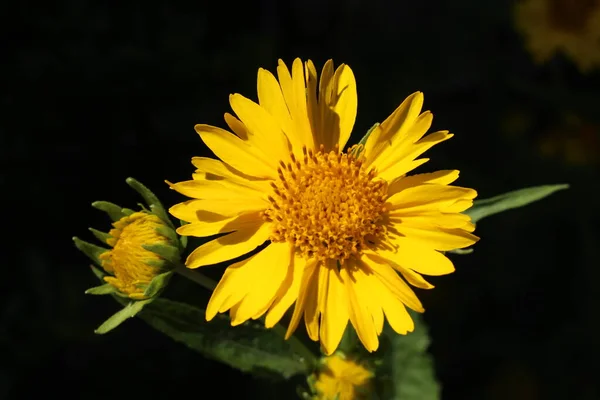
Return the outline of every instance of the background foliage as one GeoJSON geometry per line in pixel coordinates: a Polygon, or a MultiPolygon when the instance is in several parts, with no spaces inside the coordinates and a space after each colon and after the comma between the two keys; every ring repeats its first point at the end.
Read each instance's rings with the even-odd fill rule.
{"type": "MultiPolygon", "coordinates": [[[[542,68],[532,64],[511,24],[510,3],[503,1],[418,2],[373,0],[280,2],[265,0],[259,2],[129,3],[114,6],[88,0],[64,0],[34,6],[20,1],[5,5],[0,16],[4,51],[0,119],[1,191],[3,195],[6,233],[1,328],[0,393],[1,398],[27,398],[44,393],[60,393],[63,398],[157,398],[177,391],[214,391],[217,380],[221,397],[291,398],[298,383],[263,381],[203,358],[134,318],[105,337],[92,334],[100,322],[116,311],[116,302],[82,294],[96,282],[83,255],[71,243],[73,234],[90,241],[89,225],[103,230],[109,221],[89,203],[107,199],[132,208],[139,200],[124,182],[129,175],[141,180],[168,205],[182,200],[162,182],[187,179],[193,169],[189,158],[209,154],[193,130],[194,123],[222,124],[229,93],[238,92],[254,98],[257,67],[274,69],[278,57],[289,63],[297,56],[313,59],[318,66],[329,58],[351,65],[358,80],[359,111],[354,142],[375,122],[383,120],[410,92],[425,91],[426,107],[435,113],[434,129],[450,129],[457,136],[431,151],[426,169],[460,168],[460,185],[477,188],[483,198],[527,186],[568,182],[572,188],[528,207],[484,219],[477,229],[482,239],[471,256],[455,256],[457,273],[432,280],[437,289],[422,293],[431,337],[430,349],[444,399],[506,399],[599,398],[595,367],[599,354],[595,328],[600,301],[596,249],[600,238],[598,202],[598,133],[599,75],[581,76],[566,59],[558,58],[542,68]],[[571,126],[573,118],[585,121],[585,136],[571,126]]],[[[195,286],[175,277],[165,296],[202,301],[195,286]]],[[[217,278],[223,269],[215,266],[208,273],[217,278]]]]}

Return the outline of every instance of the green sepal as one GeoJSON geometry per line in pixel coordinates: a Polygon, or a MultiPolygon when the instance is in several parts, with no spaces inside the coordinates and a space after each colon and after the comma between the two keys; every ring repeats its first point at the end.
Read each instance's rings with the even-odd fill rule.
{"type": "Polygon", "coordinates": [[[464,213],[471,217],[473,224],[486,217],[512,209],[518,208],[540,200],[558,191],[569,188],[569,184],[558,184],[556,185],[546,185],[527,188],[509,192],[504,194],[487,199],[478,200],[474,202],[473,206],[464,213]]]}
{"type": "Polygon", "coordinates": [[[154,267],[158,269],[165,269],[168,267],[172,267],[171,263],[169,261],[162,259],[149,259],[151,260],[146,260],[143,262],[147,265],[154,267]]]}
{"type": "MultiPolygon", "coordinates": [[[[188,237],[186,236],[179,236],[179,240],[181,245],[182,250],[186,249],[188,242],[188,237]]],[[[188,222],[181,220],[180,221],[180,225],[182,226],[188,223],[188,222]]]]}
{"type": "Polygon", "coordinates": [[[101,295],[112,294],[118,291],[117,290],[113,285],[106,283],[108,284],[106,284],[88,289],[85,292],[85,294],[96,295],[101,295]]]}
{"type": "Polygon", "coordinates": [[[112,236],[110,234],[97,230],[93,228],[88,228],[93,234],[97,239],[103,243],[108,244],[107,240],[112,238],[112,236]]]}
{"type": "Polygon", "coordinates": [[[146,202],[151,212],[158,216],[164,222],[175,229],[165,209],[160,201],[156,195],[140,182],[131,177],[126,179],[126,183],[135,190],[139,193],[146,202]]]}
{"type": "Polygon", "coordinates": [[[90,267],[95,276],[103,282],[104,282],[104,277],[108,275],[101,269],[93,265],[90,265],[90,267]]]}
{"type": "Polygon", "coordinates": [[[127,208],[122,208],[121,212],[127,216],[129,216],[135,213],[137,211],[127,208]]]}
{"type": "Polygon", "coordinates": [[[180,261],[180,249],[176,247],[164,244],[151,244],[149,245],[141,245],[144,249],[152,252],[160,256],[174,265],[177,265],[180,261]]]}
{"type": "Polygon", "coordinates": [[[148,285],[144,292],[144,295],[149,298],[157,296],[167,285],[170,279],[174,272],[175,271],[169,271],[156,275],[148,285]]]}
{"type": "Polygon", "coordinates": [[[100,255],[109,250],[108,249],[83,241],[76,237],[71,238],[74,242],[76,247],[85,254],[95,263],[100,266],[101,265],[100,255]]]}
{"type": "Polygon", "coordinates": [[[179,244],[179,240],[178,236],[173,229],[170,228],[166,226],[160,226],[155,229],[157,233],[167,238],[174,244],[179,244]]]}
{"type": "Polygon", "coordinates": [[[146,300],[142,300],[129,302],[125,307],[113,315],[109,318],[93,332],[97,334],[105,334],[117,327],[127,319],[132,318],[142,310],[144,306],[152,301],[152,299],[148,299],[146,300]]]}
{"type": "Polygon", "coordinates": [[[107,213],[112,221],[115,222],[126,216],[126,215],[122,210],[122,208],[112,203],[105,201],[97,201],[92,203],[92,207],[107,213]]]}

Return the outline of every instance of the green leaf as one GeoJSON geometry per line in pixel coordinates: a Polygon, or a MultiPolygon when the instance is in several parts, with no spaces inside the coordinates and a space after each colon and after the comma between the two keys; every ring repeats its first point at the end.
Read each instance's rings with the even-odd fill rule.
{"type": "Polygon", "coordinates": [[[569,188],[569,184],[558,184],[556,185],[546,185],[527,188],[506,193],[492,198],[475,201],[472,207],[465,212],[467,215],[471,216],[472,222],[475,223],[486,217],[512,209],[521,207],[542,199],[558,191],[569,188]]]}
{"type": "Polygon", "coordinates": [[[156,195],[140,182],[131,177],[126,179],[126,183],[135,190],[139,193],[146,202],[151,211],[163,221],[174,229],[174,227],[165,209],[160,201],[156,195]]]}
{"type": "Polygon", "coordinates": [[[157,295],[165,288],[174,272],[173,271],[169,271],[164,273],[159,274],[154,277],[144,292],[144,295],[148,297],[153,297],[157,295]]]}
{"type": "Polygon", "coordinates": [[[131,301],[123,308],[108,319],[99,327],[95,331],[96,334],[105,334],[117,327],[126,320],[133,317],[140,312],[145,305],[150,303],[153,299],[149,299],[150,300],[131,301]]]}
{"type": "Polygon", "coordinates": [[[71,238],[74,242],[76,247],[85,254],[95,263],[100,266],[101,265],[100,255],[108,250],[105,248],[83,241],[76,237],[71,238]]]}
{"type": "Polygon", "coordinates": [[[95,229],[93,228],[88,228],[94,235],[97,239],[103,243],[107,244],[107,240],[113,237],[109,235],[109,234],[95,229]]]}
{"type": "Polygon", "coordinates": [[[406,335],[400,335],[392,331],[387,324],[384,331],[387,343],[384,364],[384,372],[377,375],[384,377],[384,394],[381,398],[392,400],[440,400],[440,387],[436,379],[432,358],[428,351],[428,347],[430,342],[427,329],[419,314],[410,312],[415,324],[415,328],[413,332],[406,335]]]}
{"type": "Polygon", "coordinates": [[[117,290],[113,285],[106,283],[108,284],[106,284],[88,289],[85,292],[85,294],[98,295],[103,295],[115,293],[117,290]]]}
{"type": "Polygon", "coordinates": [[[92,207],[107,213],[113,222],[115,222],[126,216],[126,214],[122,212],[122,208],[112,203],[105,201],[97,201],[92,203],[92,207]]]}
{"type": "Polygon", "coordinates": [[[90,265],[90,267],[97,278],[101,280],[100,281],[104,282],[104,277],[107,275],[104,270],[100,269],[93,265],[90,265]]]}
{"type": "Polygon", "coordinates": [[[179,264],[180,258],[179,248],[172,246],[164,244],[154,244],[150,245],[142,245],[143,248],[156,254],[160,256],[164,259],[175,265],[179,264]]]}
{"type": "Polygon", "coordinates": [[[161,298],[157,298],[154,302],[148,305],[140,315],[148,324],[179,342],[211,359],[217,360],[242,371],[262,375],[267,373],[271,376],[279,375],[286,379],[297,374],[305,374],[309,373],[303,359],[291,350],[289,343],[285,341],[272,330],[265,329],[262,325],[255,321],[251,321],[236,327],[231,327],[229,317],[219,313],[212,321],[207,322],[204,311],[189,305],[161,298]]]}

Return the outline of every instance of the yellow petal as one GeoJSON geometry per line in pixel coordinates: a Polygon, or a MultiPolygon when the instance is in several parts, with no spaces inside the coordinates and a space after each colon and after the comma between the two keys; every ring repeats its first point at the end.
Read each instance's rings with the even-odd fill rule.
{"type": "MultiPolygon", "coordinates": [[[[377,275],[372,274],[368,275],[372,292],[379,294],[375,297],[379,307],[382,311],[382,319],[384,313],[391,327],[398,333],[405,334],[414,330],[414,323],[407,311],[405,306],[393,292],[388,289],[383,281],[377,276],[377,275]]],[[[370,269],[370,266],[374,261],[364,256],[362,260],[370,269]]]]}
{"type": "Polygon", "coordinates": [[[222,233],[226,233],[240,230],[249,229],[263,222],[260,212],[253,212],[230,218],[214,221],[208,221],[202,220],[183,225],[176,230],[179,235],[185,236],[206,237],[222,233]]]}
{"type": "Polygon", "coordinates": [[[424,136],[431,126],[433,115],[428,110],[416,117],[412,123],[404,123],[396,133],[397,134],[391,136],[389,143],[379,155],[372,165],[376,167],[380,170],[384,169],[400,157],[404,157],[404,155],[411,152],[417,142],[424,136]]]}
{"type": "Polygon", "coordinates": [[[414,160],[419,156],[436,144],[440,143],[453,137],[453,134],[451,134],[446,131],[442,131],[438,132],[435,132],[427,136],[423,139],[410,147],[407,151],[398,152],[387,158],[387,160],[378,167],[377,176],[387,181],[391,181],[409,172],[425,162],[421,160],[414,160]]]}
{"type": "Polygon", "coordinates": [[[364,152],[366,159],[365,165],[369,167],[375,162],[383,151],[402,138],[405,133],[411,128],[415,120],[418,116],[422,108],[424,98],[422,92],[415,92],[406,98],[401,104],[383,123],[373,130],[367,139],[364,152]]]}
{"type": "Polygon", "coordinates": [[[257,188],[241,185],[233,181],[227,180],[209,180],[203,179],[201,180],[182,181],[171,185],[171,189],[175,190],[187,197],[198,199],[227,200],[234,198],[262,198],[264,195],[264,190],[268,190],[269,185],[263,185],[263,192],[257,188]]]}
{"type": "Polygon", "coordinates": [[[323,279],[323,265],[318,264],[313,278],[310,284],[307,288],[306,299],[304,305],[304,319],[308,335],[313,341],[319,340],[319,319],[320,315],[319,304],[320,288],[319,284],[323,279]]]}
{"type": "Polygon", "coordinates": [[[281,89],[291,117],[295,127],[295,132],[298,140],[309,148],[315,148],[314,140],[308,118],[308,114],[306,106],[306,95],[305,82],[301,59],[295,59],[292,66],[292,75],[285,64],[282,60],[278,60],[277,74],[281,89]]]}
{"type": "Polygon", "coordinates": [[[251,229],[246,229],[234,232],[215,239],[196,248],[188,257],[185,265],[189,268],[197,268],[202,266],[215,264],[235,258],[250,252],[267,241],[271,233],[271,228],[270,224],[261,222],[260,225],[256,225],[251,229]]]}
{"type": "Polygon", "coordinates": [[[236,117],[229,113],[225,113],[224,116],[225,121],[231,130],[239,137],[246,142],[248,139],[248,133],[247,129],[243,123],[236,117]]]}
{"type": "Polygon", "coordinates": [[[270,187],[268,180],[263,180],[244,174],[219,160],[211,158],[201,157],[192,157],[192,163],[197,169],[196,174],[204,173],[206,177],[198,177],[200,178],[214,180],[227,180],[237,184],[257,189],[257,190],[264,191],[270,187]]]}
{"type": "Polygon", "coordinates": [[[307,91],[307,111],[311,127],[314,137],[314,142],[319,144],[324,143],[323,136],[323,132],[320,131],[320,122],[319,107],[317,95],[317,71],[312,61],[308,60],[305,64],[305,75],[307,91]]]}
{"type": "Polygon", "coordinates": [[[407,188],[417,186],[424,184],[433,184],[448,185],[455,181],[459,176],[459,170],[441,170],[437,172],[417,174],[405,177],[405,176],[392,180],[388,186],[388,193],[390,196],[407,188]]]}
{"type": "Polygon", "coordinates": [[[265,321],[266,328],[270,328],[279,322],[285,313],[298,298],[303,277],[303,273],[306,265],[306,261],[303,257],[295,256],[289,264],[286,277],[284,283],[280,288],[275,300],[268,312],[265,321]]]}
{"type": "Polygon", "coordinates": [[[248,144],[261,150],[263,154],[268,155],[270,164],[276,169],[279,161],[288,159],[290,150],[287,139],[284,134],[281,127],[273,117],[264,108],[240,94],[234,94],[230,96],[230,105],[239,118],[244,124],[248,133],[248,144]]]}
{"type": "Polygon", "coordinates": [[[222,200],[206,199],[202,199],[192,200],[177,204],[169,209],[169,212],[175,217],[187,222],[202,221],[200,214],[205,213],[217,214],[222,216],[222,219],[233,217],[247,213],[266,210],[270,205],[266,200],[256,197],[238,198],[226,201],[222,200]]]}
{"type": "Polygon", "coordinates": [[[232,321],[232,325],[238,325],[249,319],[257,319],[265,313],[274,301],[276,295],[280,288],[284,283],[291,260],[292,250],[291,246],[286,242],[280,243],[272,243],[263,250],[245,261],[245,274],[238,277],[243,281],[246,288],[247,295],[242,300],[235,317],[232,321]]]}
{"type": "Polygon", "coordinates": [[[369,269],[379,278],[386,288],[402,301],[405,305],[418,312],[423,312],[424,310],[420,301],[414,292],[399,276],[390,266],[373,262],[367,264],[369,269]]]}
{"type": "Polygon", "coordinates": [[[277,178],[276,168],[273,167],[273,157],[268,157],[259,150],[252,147],[246,142],[229,132],[219,128],[207,125],[198,124],[194,128],[204,142],[215,154],[219,158],[236,169],[246,174],[257,177],[266,178],[277,178]]]}
{"type": "Polygon", "coordinates": [[[336,266],[323,268],[322,269],[327,276],[327,286],[319,287],[319,291],[326,293],[320,301],[324,302],[318,307],[322,309],[322,316],[320,328],[320,339],[325,354],[330,355],[336,350],[341,340],[349,319],[348,308],[348,298],[347,293],[336,266]]]}
{"type": "Polygon", "coordinates": [[[272,73],[264,69],[260,68],[258,74],[257,86],[259,103],[277,122],[290,142],[292,149],[299,152],[295,154],[300,157],[303,144],[300,137],[296,131],[296,127],[292,120],[280,86],[275,77],[272,73]]]}
{"type": "Polygon", "coordinates": [[[366,254],[369,258],[377,260],[384,263],[388,263],[394,267],[398,267],[404,269],[411,269],[425,275],[438,276],[452,273],[455,269],[452,262],[443,254],[429,247],[409,239],[403,238],[396,238],[393,244],[396,248],[395,250],[378,249],[376,252],[366,254]]]}
{"type": "Polygon", "coordinates": [[[297,327],[304,312],[306,301],[310,290],[313,285],[313,282],[317,265],[315,261],[307,262],[302,274],[302,281],[300,287],[298,298],[295,305],[294,311],[287,330],[285,338],[286,340],[293,334],[297,327]]]}
{"type": "Polygon", "coordinates": [[[448,214],[435,211],[431,212],[420,212],[410,213],[399,209],[390,213],[389,221],[394,224],[404,224],[415,227],[424,228],[440,228],[453,229],[457,228],[464,229],[471,232],[474,226],[470,221],[471,220],[468,215],[457,213],[452,213],[448,214]]]}
{"type": "Polygon", "coordinates": [[[453,204],[458,200],[465,199],[472,199],[477,196],[477,192],[472,189],[459,187],[434,184],[425,184],[417,186],[411,187],[394,194],[386,201],[391,205],[390,210],[393,211],[398,210],[395,214],[402,213],[409,213],[413,214],[419,212],[438,211],[453,204]]]}
{"type": "Polygon", "coordinates": [[[340,149],[344,149],[352,131],[355,122],[357,111],[357,95],[356,82],[353,72],[349,66],[342,64],[336,71],[333,79],[335,83],[334,94],[334,98],[330,106],[339,117],[339,134],[337,139],[337,143],[340,149]]]}
{"type": "Polygon", "coordinates": [[[397,235],[389,235],[389,241],[398,240],[403,238],[407,238],[424,246],[441,251],[448,251],[461,248],[469,247],[478,241],[478,237],[462,229],[448,229],[437,227],[421,227],[409,226],[405,224],[394,224],[394,228],[397,232],[397,235]]]}
{"type": "Polygon", "coordinates": [[[334,75],[334,65],[332,59],[326,61],[322,69],[319,84],[318,107],[318,116],[315,120],[316,125],[322,141],[320,144],[324,145],[326,149],[332,149],[334,144],[339,136],[339,119],[335,119],[335,113],[333,113],[330,107],[331,82],[334,75]]]}
{"type": "Polygon", "coordinates": [[[349,318],[356,331],[359,338],[367,350],[371,352],[377,350],[379,343],[377,332],[372,316],[368,309],[367,304],[369,297],[375,295],[368,290],[368,286],[365,281],[368,276],[359,264],[356,268],[348,266],[341,268],[340,272],[341,278],[345,285],[349,301],[349,318]]]}

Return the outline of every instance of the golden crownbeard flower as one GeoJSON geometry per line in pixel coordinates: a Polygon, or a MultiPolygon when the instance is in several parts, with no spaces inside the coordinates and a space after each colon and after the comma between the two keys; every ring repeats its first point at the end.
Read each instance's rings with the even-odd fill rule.
{"type": "Polygon", "coordinates": [[[373,373],[361,365],[337,353],[329,357],[324,358],[322,366],[318,372],[309,378],[310,384],[317,394],[314,398],[316,400],[356,400],[368,398],[362,393],[368,389],[369,380],[373,377],[373,373]]]}
{"type": "Polygon", "coordinates": [[[337,348],[349,320],[361,341],[369,351],[377,350],[385,316],[396,333],[405,334],[413,330],[414,324],[405,306],[419,312],[424,311],[420,301],[405,281],[419,288],[432,288],[420,274],[439,275],[454,272],[453,263],[441,252],[470,246],[477,241],[470,218],[460,212],[470,207],[476,194],[475,190],[448,185],[458,178],[459,171],[449,170],[406,177],[407,173],[428,160],[419,156],[428,149],[452,136],[447,130],[424,136],[433,121],[431,112],[421,113],[423,95],[419,91],[410,96],[380,125],[374,127],[363,145],[342,152],[351,133],[357,112],[356,84],[351,68],[342,64],[335,71],[331,60],[325,64],[319,82],[314,64],[296,59],[290,72],[280,59],[277,69],[277,77],[262,68],[258,73],[258,104],[238,94],[230,95],[230,103],[238,118],[225,113],[225,121],[234,133],[209,125],[196,125],[195,129],[206,144],[221,160],[199,157],[192,160],[197,169],[192,180],[170,185],[173,189],[193,199],[171,207],[170,214],[189,223],[177,229],[178,234],[201,237],[222,235],[194,249],[186,261],[187,268],[196,268],[231,260],[260,248],[257,253],[228,267],[212,295],[206,310],[207,320],[229,309],[233,326],[266,315],[266,327],[273,327],[295,302],[287,337],[293,333],[303,316],[311,340],[320,340],[324,352],[329,355],[337,348]]]}
{"type": "Polygon", "coordinates": [[[101,265],[105,271],[112,275],[104,277],[105,281],[113,286],[120,292],[133,299],[143,299],[148,297],[143,293],[155,276],[162,272],[155,264],[162,261],[161,256],[144,248],[145,245],[171,245],[171,239],[159,233],[159,229],[165,226],[164,222],[155,215],[144,211],[140,211],[124,217],[112,224],[114,228],[109,231],[110,236],[105,242],[113,248],[100,255],[101,265]]]}
{"type": "Polygon", "coordinates": [[[587,72],[600,65],[600,0],[522,0],[515,5],[515,25],[524,37],[528,51],[532,54],[535,62],[543,64],[556,54],[561,52],[573,61],[577,65],[581,72],[587,72]]]}

